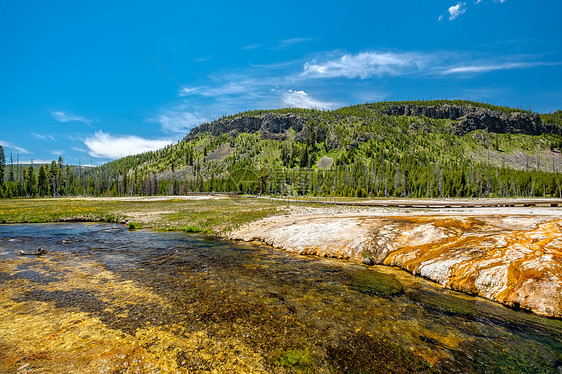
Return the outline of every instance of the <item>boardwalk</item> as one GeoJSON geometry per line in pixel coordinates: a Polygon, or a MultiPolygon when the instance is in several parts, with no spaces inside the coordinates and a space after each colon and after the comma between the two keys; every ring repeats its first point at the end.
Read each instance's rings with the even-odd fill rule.
{"type": "Polygon", "coordinates": [[[335,200],[319,201],[317,202],[333,205],[363,206],[380,207],[420,208],[470,208],[493,207],[558,207],[562,206],[562,199],[481,199],[477,200],[449,199],[422,200],[410,199],[405,199],[403,200],[375,200],[353,201],[341,201],[335,200]]]}

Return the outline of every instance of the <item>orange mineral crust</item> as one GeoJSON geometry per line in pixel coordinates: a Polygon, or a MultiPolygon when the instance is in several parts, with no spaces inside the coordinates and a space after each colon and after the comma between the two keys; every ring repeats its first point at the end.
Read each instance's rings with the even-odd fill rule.
{"type": "Polygon", "coordinates": [[[562,318],[562,219],[556,216],[512,215],[478,215],[470,216],[448,215],[391,215],[351,213],[330,214],[304,214],[270,217],[248,225],[231,234],[232,239],[263,242],[278,248],[297,253],[354,260],[368,264],[382,264],[399,267],[412,273],[432,280],[448,288],[484,297],[511,306],[530,310],[541,315],[562,318]]]}

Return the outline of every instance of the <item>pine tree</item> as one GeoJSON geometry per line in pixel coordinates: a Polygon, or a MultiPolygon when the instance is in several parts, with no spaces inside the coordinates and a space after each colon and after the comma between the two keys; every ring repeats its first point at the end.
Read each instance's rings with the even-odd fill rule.
{"type": "Polygon", "coordinates": [[[0,144],[0,185],[1,187],[4,183],[5,179],[5,172],[6,162],[4,150],[2,146],[0,144]]]}
{"type": "Polygon", "coordinates": [[[126,195],[127,195],[128,186],[127,175],[128,170],[125,167],[123,170],[123,194],[126,195]]]}
{"type": "Polygon", "coordinates": [[[58,187],[57,185],[58,171],[58,167],[57,163],[53,160],[50,166],[48,171],[51,184],[51,193],[54,198],[57,194],[58,187]]]}
{"type": "Polygon", "coordinates": [[[64,162],[62,156],[59,156],[58,162],[57,179],[57,184],[58,190],[57,192],[59,196],[64,195],[65,193],[65,187],[63,182],[64,178],[64,162]]]}
{"type": "Polygon", "coordinates": [[[308,166],[309,155],[308,154],[308,146],[305,145],[305,146],[302,150],[300,157],[300,167],[303,168],[308,166]]]}
{"type": "Polygon", "coordinates": [[[72,191],[71,192],[71,187],[73,187],[74,183],[74,174],[69,164],[66,165],[65,174],[65,192],[66,196],[68,196],[72,193],[73,194],[76,192],[72,191]]]}
{"type": "Polygon", "coordinates": [[[28,169],[27,170],[27,176],[26,191],[27,195],[32,197],[35,196],[36,192],[36,180],[33,165],[30,165],[28,169]]]}
{"type": "Polygon", "coordinates": [[[12,182],[15,181],[14,173],[14,169],[13,158],[12,153],[10,153],[10,168],[9,172],[8,181],[12,182]]]}
{"type": "Polygon", "coordinates": [[[47,169],[45,165],[41,165],[38,172],[37,185],[37,192],[39,196],[44,196],[48,195],[49,189],[49,185],[47,169]]]}

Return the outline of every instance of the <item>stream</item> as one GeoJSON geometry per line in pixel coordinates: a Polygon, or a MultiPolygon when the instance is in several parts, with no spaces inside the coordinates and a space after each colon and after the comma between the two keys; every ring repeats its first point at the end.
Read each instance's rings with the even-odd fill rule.
{"type": "Polygon", "coordinates": [[[452,291],[398,269],[381,266],[367,266],[341,260],[295,255],[264,246],[175,232],[131,231],[120,225],[102,224],[62,223],[53,224],[0,225],[0,373],[373,373],[562,373],[562,321],[507,308],[490,301],[452,291]],[[40,256],[18,254],[35,252],[40,246],[48,252],[40,256]]]}

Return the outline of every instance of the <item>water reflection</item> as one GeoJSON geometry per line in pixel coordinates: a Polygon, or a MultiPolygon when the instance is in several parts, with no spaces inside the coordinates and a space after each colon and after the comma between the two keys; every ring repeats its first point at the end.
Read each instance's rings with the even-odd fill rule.
{"type": "Polygon", "coordinates": [[[125,230],[122,226],[91,224],[53,224],[49,225],[0,225],[0,372],[230,372],[319,373],[342,372],[469,372],[558,373],[562,362],[562,322],[508,309],[489,301],[453,292],[399,270],[383,267],[368,267],[336,260],[298,256],[265,247],[216,240],[183,234],[125,230]],[[42,257],[16,255],[20,250],[33,251],[40,246],[50,252],[42,257]]]}

